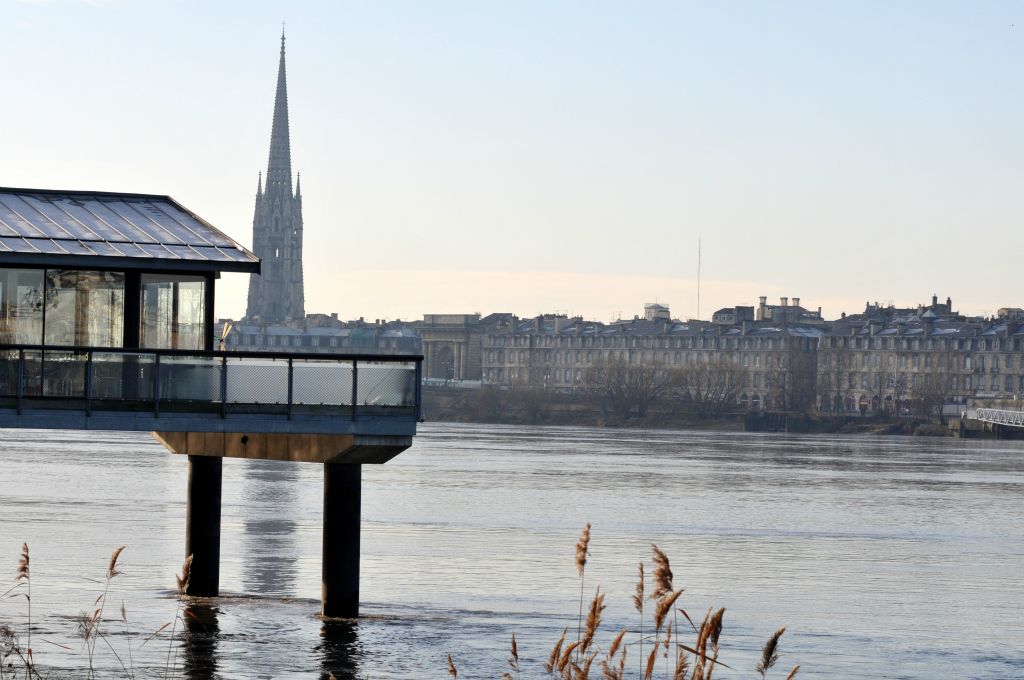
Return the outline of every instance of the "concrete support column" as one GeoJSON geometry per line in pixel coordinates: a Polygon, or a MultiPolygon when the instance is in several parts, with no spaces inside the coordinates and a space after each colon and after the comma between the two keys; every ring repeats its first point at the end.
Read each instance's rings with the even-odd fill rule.
{"type": "Polygon", "coordinates": [[[187,595],[215,598],[219,593],[219,570],[222,474],[222,457],[189,456],[185,554],[193,556],[187,595]]]}
{"type": "Polygon", "coordinates": [[[324,499],[322,567],[322,616],[356,618],[359,612],[359,576],[361,497],[361,464],[331,464],[324,464],[324,499]]]}

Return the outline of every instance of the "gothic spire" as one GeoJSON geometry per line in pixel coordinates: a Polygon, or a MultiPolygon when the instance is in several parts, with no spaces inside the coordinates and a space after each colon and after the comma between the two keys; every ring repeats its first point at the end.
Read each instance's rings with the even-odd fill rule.
{"type": "Polygon", "coordinates": [[[257,196],[261,196],[263,192],[262,181],[262,170],[260,170],[258,176],[258,185],[257,196]]]}
{"type": "Polygon", "coordinates": [[[287,189],[287,195],[291,196],[291,177],[290,144],[286,77],[285,54],[285,34],[282,28],[280,57],[274,108],[270,150],[268,166],[267,189],[268,194],[275,195],[279,189],[287,189]]]}

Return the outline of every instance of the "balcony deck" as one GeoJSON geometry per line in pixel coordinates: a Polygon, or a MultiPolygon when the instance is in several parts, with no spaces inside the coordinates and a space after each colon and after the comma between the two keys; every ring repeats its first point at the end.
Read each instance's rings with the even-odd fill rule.
{"type": "Polygon", "coordinates": [[[334,435],[412,437],[420,418],[422,357],[405,355],[268,353],[63,347],[28,345],[0,345],[0,427],[17,428],[149,431],[165,433],[239,433],[245,435],[334,435]]]}

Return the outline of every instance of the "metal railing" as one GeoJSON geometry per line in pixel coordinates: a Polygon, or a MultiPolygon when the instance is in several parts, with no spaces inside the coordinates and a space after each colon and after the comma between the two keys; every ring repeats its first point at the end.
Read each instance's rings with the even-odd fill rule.
{"type": "Polygon", "coordinates": [[[985,408],[977,408],[975,418],[980,421],[1009,426],[1024,427],[1024,412],[1008,410],[985,408]]]}
{"type": "Polygon", "coordinates": [[[301,414],[334,415],[356,419],[362,414],[413,416],[420,421],[421,407],[422,357],[409,355],[327,354],[66,347],[27,345],[0,345],[0,402],[17,408],[19,415],[25,407],[45,404],[46,408],[84,409],[88,415],[95,409],[149,411],[158,416],[162,411],[231,413],[285,414],[290,418],[301,414]]]}

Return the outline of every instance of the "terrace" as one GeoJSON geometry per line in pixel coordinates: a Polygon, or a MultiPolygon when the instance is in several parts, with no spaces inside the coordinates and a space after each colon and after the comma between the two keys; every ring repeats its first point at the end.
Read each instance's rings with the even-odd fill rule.
{"type": "Polygon", "coordinates": [[[186,554],[193,556],[189,595],[217,596],[219,588],[221,462],[226,456],[324,464],[323,615],[354,616],[358,614],[359,530],[361,463],[384,463],[410,446],[420,415],[421,357],[405,355],[318,354],[225,352],[214,349],[214,289],[222,272],[260,274],[260,259],[168,196],[117,193],[0,188],[0,428],[150,431],[172,452],[189,456],[186,554]]]}

